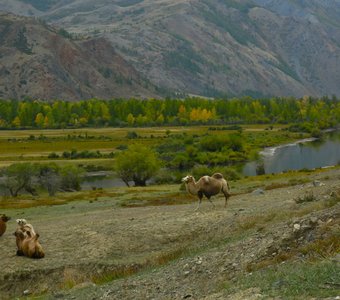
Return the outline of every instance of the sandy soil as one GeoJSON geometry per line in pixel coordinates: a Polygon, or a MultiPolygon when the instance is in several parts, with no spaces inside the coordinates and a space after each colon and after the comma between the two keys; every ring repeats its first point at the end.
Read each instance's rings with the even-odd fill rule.
{"type": "Polygon", "coordinates": [[[316,234],[318,226],[323,222],[335,222],[339,218],[340,205],[313,211],[313,207],[317,207],[315,202],[329,201],[332,192],[340,190],[340,170],[331,170],[314,177],[322,182],[321,186],[315,186],[311,183],[264,191],[264,193],[248,193],[232,196],[225,210],[223,197],[215,199],[215,209],[205,200],[199,212],[194,212],[197,203],[179,205],[126,208],[119,207],[116,199],[99,199],[95,202],[81,201],[58,206],[4,211],[12,217],[5,234],[0,238],[1,252],[0,299],[6,299],[45,292],[45,298],[86,299],[229,299],[262,299],[263,295],[257,290],[244,291],[234,295],[225,295],[221,288],[225,280],[229,280],[238,274],[244,273],[249,265],[278,254],[295,241],[300,244],[306,242],[306,234],[312,232],[316,234]],[[45,258],[38,260],[15,256],[16,246],[13,234],[16,228],[15,218],[25,218],[34,225],[46,254],[45,258]],[[93,284],[96,278],[105,278],[105,274],[129,275],[138,270],[144,270],[136,274],[102,284],[93,284]],[[296,204],[294,199],[305,196],[307,192],[312,192],[318,201],[310,203],[296,204]],[[294,232],[293,225],[298,222],[303,229],[298,233],[294,232]],[[311,218],[315,224],[311,226],[305,226],[311,218]]]}

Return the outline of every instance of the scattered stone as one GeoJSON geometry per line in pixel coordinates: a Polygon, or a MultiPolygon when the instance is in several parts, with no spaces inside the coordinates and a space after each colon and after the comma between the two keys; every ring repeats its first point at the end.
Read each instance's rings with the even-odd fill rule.
{"type": "Polygon", "coordinates": [[[325,223],[321,220],[318,220],[317,222],[319,226],[324,224],[325,223]]]}
{"type": "Polygon", "coordinates": [[[196,264],[198,265],[202,264],[202,258],[201,257],[197,257],[196,264]]]}
{"type": "Polygon", "coordinates": [[[190,274],[190,271],[185,271],[184,274],[186,276],[190,274]]]}
{"type": "Polygon", "coordinates": [[[85,282],[75,285],[72,289],[76,290],[77,289],[81,289],[87,287],[95,287],[96,285],[95,283],[88,281],[89,282],[85,282]]]}
{"type": "Polygon", "coordinates": [[[315,187],[322,186],[326,185],[318,180],[314,180],[313,182],[313,186],[315,187]]]}
{"type": "Polygon", "coordinates": [[[318,220],[316,217],[311,217],[310,219],[310,223],[314,225],[315,224],[319,221],[318,220]]]}
{"type": "Polygon", "coordinates": [[[260,188],[257,189],[252,192],[253,195],[260,195],[264,194],[264,190],[260,188]]]}
{"type": "Polygon", "coordinates": [[[293,232],[297,232],[301,229],[301,225],[299,223],[295,223],[293,227],[293,232]]]}

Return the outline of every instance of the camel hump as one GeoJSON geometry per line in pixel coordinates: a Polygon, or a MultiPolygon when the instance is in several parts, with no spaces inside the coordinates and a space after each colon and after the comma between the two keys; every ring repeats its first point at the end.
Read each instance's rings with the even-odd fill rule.
{"type": "Polygon", "coordinates": [[[220,173],[214,173],[212,176],[213,178],[218,179],[223,179],[224,178],[222,174],[220,173]]]}
{"type": "Polygon", "coordinates": [[[202,178],[205,183],[209,183],[209,176],[205,175],[207,176],[203,176],[202,178]]]}

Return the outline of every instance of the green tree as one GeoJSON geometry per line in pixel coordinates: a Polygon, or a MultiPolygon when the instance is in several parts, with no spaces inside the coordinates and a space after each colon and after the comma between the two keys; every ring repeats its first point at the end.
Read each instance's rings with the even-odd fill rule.
{"type": "Polygon", "coordinates": [[[39,177],[39,181],[42,187],[45,188],[50,196],[54,196],[58,190],[61,186],[61,182],[60,169],[55,163],[50,163],[48,164],[43,164],[39,166],[38,177],[39,177]]]}
{"type": "Polygon", "coordinates": [[[81,183],[82,176],[84,171],[83,169],[73,165],[67,165],[60,169],[61,179],[61,189],[65,191],[72,191],[76,190],[77,191],[81,189],[80,183],[81,183]]]}
{"type": "Polygon", "coordinates": [[[156,174],[160,167],[161,163],[157,156],[155,152],[146,146],[140,145],[134,144],[136,145],[130,145],[128,149],[118,154],[116,158],[116,162],[115,169],[118,175],[124,182],[129,187],[129,181],[133,181],[135,186],[146,186],[146,181],[156,174]]]}
{"type": "Polygon", "coordinates": [[[18,164],[13,164],[6,168],[3,172],[3,180],[2,185],[5,189],[9,191],[10,195],[13,197],[17,197],[20,191],[26,191],[34,195],[36,194],[37,178],[37,170],[36,166],[30,163],[16,163],[18,164]]]}

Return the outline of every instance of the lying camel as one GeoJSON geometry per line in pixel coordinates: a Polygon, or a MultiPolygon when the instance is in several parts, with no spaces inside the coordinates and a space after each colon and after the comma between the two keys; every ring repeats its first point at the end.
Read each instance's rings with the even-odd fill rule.
{"type": "Polygon", "coordinates": [[[6,222],[10,220],[11,218],[5,215],[6,214],[1,214],[3,215],[0,215],[0,236],[1,236],[5,233],[7,226],[6,222]]]}
{"type": "Polygon", "coordinates": [[[197,208],[194,210],[198,210],[201,204],[203,196],[206,196],[209,201],[214,205],[210,198],[213,196],[218,194],[222,192],[225,197],[225,206],[226,208],[228,198],[230,197],[229,189],[229,185],[227,181],[226,181],[221,173],[216,173],[211,176],[203,176],[196,182],[193,176],[188,175],[181,180],[184,182],[187,190],[190,194],[198,196],[199,200],[197,208]]]}
{"type": "Polygon", "coordinates": [[[17,255],[20,256],[26,256],[30,258],[37,258],[35,259],[43,258],[45,255],[41,245],[39,241],[38,242],[39,234],[32,235],[30,231],[25,232],[19,229],[17,229],[14,234],[16,237],[16,242],[18,250],[17,251],[17,255]]]}
{"type": "Polygon", "coordinates": [[[36,234],[36,233],[32,225],[28,223],[27,223],[26,219],[17,219],[16,221],[18,225],[18,228],[24,232],[24,233],[29,231],[31,235],[31,236],[35,236],[36,234]]]}

